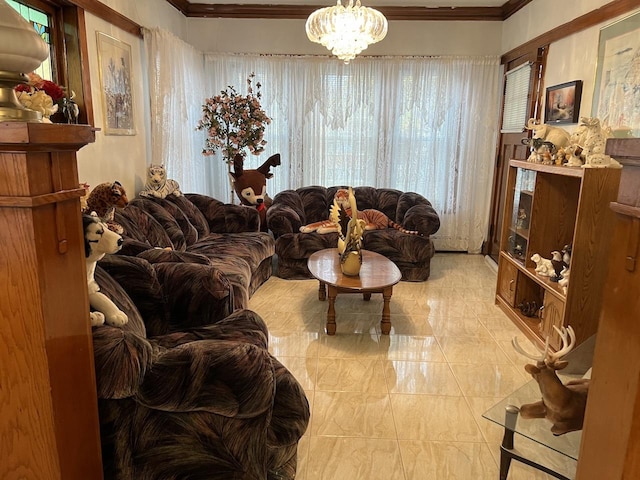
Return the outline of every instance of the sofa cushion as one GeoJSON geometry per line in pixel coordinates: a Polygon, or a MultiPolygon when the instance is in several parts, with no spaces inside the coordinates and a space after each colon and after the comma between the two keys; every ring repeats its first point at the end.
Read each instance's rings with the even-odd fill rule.
{"type": "Polygon", "coordinates": [[[170,239],[174,249],[183,251],[186,249],[187,243],[183,232],[175,218],[159,204],[148,198],[139,197],[132,200],[129,204],[130,205],[136,206],[150,215],[160,224],[170,239]]]}
{"type": "Polygon", "coordinates": [[[168,195],[165,200],[174,204],[184,213],[193,227],[197,230],[199,239],[209,234],[210,232],[207,220],[203,214],[188,198],[184,196],[168,195]]]}

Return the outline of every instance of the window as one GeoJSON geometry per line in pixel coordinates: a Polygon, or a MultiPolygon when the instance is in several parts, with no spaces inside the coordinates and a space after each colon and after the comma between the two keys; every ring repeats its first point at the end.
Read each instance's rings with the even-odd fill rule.
{"type": "Polygon", "coordinates": [[[504,98],[504,106],[502,122],[502,133],[515,133],[522,132],[527,120],[532,63],[527,62],[511,70],[506,73],[506,82],[504,98]]]}

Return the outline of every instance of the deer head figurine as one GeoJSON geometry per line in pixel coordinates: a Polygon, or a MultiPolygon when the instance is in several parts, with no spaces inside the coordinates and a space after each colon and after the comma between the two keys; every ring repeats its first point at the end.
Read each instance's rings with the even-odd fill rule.
{"type": "Polygon", "coordinates": [[[270,157],[257,169],[245,170],[243,164],[245,159],[241,154],[237,154],[234,158],[234,171],[229,172],[233,185],[235,191],[242,204],[255,207],[259,212],[261,224],[261,230],[267,231],[266,218],[266,210],[270,207],[272,202],[266,192],[266,180],[273,177],[273,173],[270,172],[270,168],[281,165],[280,154],[275,154],[270,157]]]}
{"type": "Polygon", "coordinates": [[[529,372],[539,385],[543,400],[529,404],[522,405],[520,411],[522,418],[547,418],[552,424],[551,432],[555,435],[561,435],[568,432],[582,429],[586,405],[589,383],[588,379],[571,380],[564,385],[557,375],[557,371],[565,368],[569,363],[561,358],[569,353],[575,345],[576,338],[572,327],[559,329],[554,325],[562,340],[562,348],[553,354],[549,348],[549,338],[547,337],[544,351],[539,349],[540,355],[534,355],[527,352],[519,345],[516,337],[511,341],[515,350],[526,357],[536,361],[535,365],[527,364],[524,369],[529,372]]]}

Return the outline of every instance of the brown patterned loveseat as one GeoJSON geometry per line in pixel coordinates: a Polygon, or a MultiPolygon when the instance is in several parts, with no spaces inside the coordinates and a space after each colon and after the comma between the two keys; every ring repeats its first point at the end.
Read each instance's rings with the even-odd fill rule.
{"type": "Polygon", "coordinates": [[[234,291],[234,307],[238,309],[245,308],[250,297],[272,274],[272,260],[275,250],[275,241],[269,234],[259,231],[259,215],[255,208],[226,204],[207,196],[196,194],[181,196],[169,195],[164,199],[149,197],[134,198],[124,209],[116,211],[115,219],[124,229],[124,244],[120,254],[142,257],[152,263],[173,262],[207,264],[229,279],[234,291]]]}
{"type": "MultiPolygon", "coordinates": [[[[420,232],[420,236],[407,234],[391,228],[364,232],[364,248],[382,254],[394,262],[401,271],[403,280],[412,281],[424,281],[430,276],[430,261],[436,251],[430,236],[440,228],[440,219],[429,201],[419,194],[410,192],[406,193],[393,189],[366,187],[355,187],[354,192],[359,210],[374,209],[381,211],[392,220],[407,230],[414,230],[420,232]]],[[[348,187],[337,186],[331,187],[311,186],[281,192],[274,197],[272,205],[267,212],[267,222],[276,239],[275,249],[278,260],[278,276],[290,279],[311,277],[307,267],[307,259],[316,251],[327,248],[335,248],[337,243],[337,234],[299,233],[301,226],[327,219],[336,189],[348,187]]]]}
{"type": "Polygon", "coordinates": [[[128,316],[129,322],[122,328],[105,325],[92,328],[99,406],[104,475],[105,480],[207,479],[212,480],[293,480],[296,471],[298,442],[308,426],[309,406],[302,388],[292,374],[267,351],[268,331],[261,317],[248,310],[239,310],[227,316],[209,309],[221,298],[232,296],[230,285],[224,278],[190,274],[165,276],[158,273],[164,266],[133,257],[114,255],[103,258],[96,270],[96,278],[101,288],[128,316]],[[189,301],[192,314],[183,310],[183,303],[190,290],[194,293],[189,301]]]}

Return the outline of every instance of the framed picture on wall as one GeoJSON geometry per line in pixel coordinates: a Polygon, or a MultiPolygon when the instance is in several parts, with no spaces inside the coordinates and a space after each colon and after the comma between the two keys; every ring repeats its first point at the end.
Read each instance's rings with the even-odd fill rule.
{"type": "Polygon", "coordinates": [[[577,123],[579,119],[580,105],[582,90],[582,80],[577,80],[550,87],[546,89],[545,111],[545,123],[554,124],[577,123]]]}
{"type": "Polygon", "coordinates": [[[135,135],[134,113],[132,92],[131,69],[132,71],[131,46],[102,32],[97,32],[97,46],[101,87],[104,124],[103,128],[105,135],[135,135]]]}
{"type": "Polygon", "coordinates": [[[614,23],[606,26],[600,30],[597,65],[592,111],[592,116],[599,118],[601,123],[610,127],[616,137],[640,137],[640,11],[614,23]]]}

